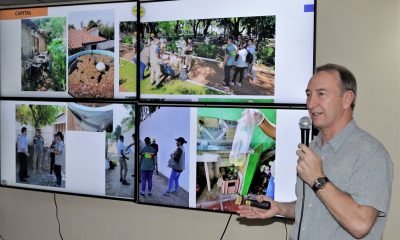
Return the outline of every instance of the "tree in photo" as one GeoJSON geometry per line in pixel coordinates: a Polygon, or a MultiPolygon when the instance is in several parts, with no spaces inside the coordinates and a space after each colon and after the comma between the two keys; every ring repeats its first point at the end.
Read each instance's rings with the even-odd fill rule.
{"type": "Polygon", "coordinates": [[[22,124],[26,125],[30,124],[36,129],[44,127],[55,123],[57,118],[60,114],[65,113],[66,109],[64,106],[40,105],[33,105],[19,105],[16,109],[16,120],[22,124]]]}

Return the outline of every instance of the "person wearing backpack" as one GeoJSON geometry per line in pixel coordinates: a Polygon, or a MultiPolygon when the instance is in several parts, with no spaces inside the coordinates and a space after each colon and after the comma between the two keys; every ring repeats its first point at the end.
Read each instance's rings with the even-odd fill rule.
{"type": "Polygon", "coordinates": [[[180,138],[175,139],[177,148],[176,149],[172,154],[171,152],[170,158],[168,162],[168,167],[171,168],[171,173],[168,181],[168,185],[167,190],[163,195],[168,197],[170,193],[176,194],[179,188],[179,178],[182,171],[184,171],[185,167],[185,151],[183,145],[184,144],[188,142],[182,137],[178,137],[180,138]],[[174,190],[171,189],[174,184],[174,190]]]}
{"type": "Polygon", "coordinates": [[[249,74],[251,74],[250,78],[251,76],[250,82],[252,82],[256,81],[256,73],[254,69],[253,68],[254,62],[255,64],[255,59],[256,49],[254,45],[253,44],[253,40],[251,39],[250,38],[247,42],[247,46],[246,48],[249,54],[247,60],[248,66],[245,73],[245,78],[247,78],[249,74]]]}
{"type": "Polygon", "coordinates": [[[245,47],[245,43],[243,42],[242,42],[239,47],[239,50],[235,58],[236,62],[235,66],[236,66],[232,82],[232,85],[236,85],[240,87],[242,83],[244,71],[247,68],[248,64],[246,61],[247,57],[248,53],[249,54],[245,47]],[[238,83],[236,83],[236,79],[238,74],[239,74],[239,79],[238,83]]]}
{"type": "Polygon", "coordinates": [[[235,64],[235,57],[237,49],[235,45],[233,43],[233,38],[231,37],[228,38],[227,46],[225,50],[225,55],[223,64],[224,68],[224,75],[223,86],[225,87],[229,87],[230,85],[230,74],[231,70],[235,64]]]}

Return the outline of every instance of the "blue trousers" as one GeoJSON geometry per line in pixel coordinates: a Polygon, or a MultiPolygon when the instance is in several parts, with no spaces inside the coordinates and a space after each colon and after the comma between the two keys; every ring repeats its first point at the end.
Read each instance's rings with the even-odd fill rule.
{"type": "Polygon", "coordinates": [[[144,193],[145,193],[146,187],[146,182],[147,184],[148,192],[151,193],[152,187],[152,182],[153,170],[141,170],[141,192],[144,193]]]}
{"type": "MultiPolygon", "coordinates": [[[[140,79],[138,80],[143,80],[144,76],[144,74],[146,66],[141,60],[140,62],[140,79]]],[[[133,63],[137,64],[136,63],[136,58],[133,58],[133,63]]]]}
{"type": "Polygon", "coordinates": [[[177,191],[179,187],[179,179],[181,172],[177,172],[176,170],[172,169],[168,183],[168,187],[167,192],[171,192],[172,186],[175,181],[175,185],[174,192],[178,192],[177,191]]]}

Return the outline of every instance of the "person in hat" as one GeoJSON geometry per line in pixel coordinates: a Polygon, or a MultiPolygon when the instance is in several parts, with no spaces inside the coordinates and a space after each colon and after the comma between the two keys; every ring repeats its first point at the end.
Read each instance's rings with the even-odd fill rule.
{"type": "Polygon", "coordinates": [[[177,149],[172,153],[171,152],[170,158],[168,162],[168,167],[172,169],[168,183],[168,187],[166,193],[165,191],[164,195],[167,196],[171,193],[175,193],[176,193],[179,188],[179,178],[182,171],[184,170],[185,166],[185,153],[184,149],[183,144],[187,143],[185,139],[182,137],[180,137],[174,140],[176,140],[177,149]],[[172,188],[172,186],[175,182],[174,188],[175,189],[171,192],[172,188]]]}

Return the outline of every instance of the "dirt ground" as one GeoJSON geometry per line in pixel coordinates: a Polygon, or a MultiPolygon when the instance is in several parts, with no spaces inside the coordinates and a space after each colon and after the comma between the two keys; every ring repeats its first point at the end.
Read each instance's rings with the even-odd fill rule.
{"type": "MultiPolygon", "coordinates": [[[[275,88],[275,73],[269,71],[265,67],[253,66],[256,72],[256,81],[251,82],[251,77],[243,78],[242,85],[238,86],[223,87],[224,72],[223,63],[221,62],[210,61],[200,58],[193,57],[192,68],[188,73],[189,79],[202,85],[216,89],[228,93],[226,94],[241,95],[273,96],[275,88]]],[[[126,45],[120,44],[120,57],[132,61],[135,54],[131,45],[126,45]]],[[[234,68],[231,71],[231,80],[233,79],[234,73],[234,68]]],[[[240,80],[238,75],[236,81],[240,80]]]]}
{"type": "MultiPolygon", "coordinates": [[[[114,169],[106,169],[105,172],[106,176],[105,189],[106,195],[133,199],[134,197],[135,181],[135,177],[131,175],[135,174],[135,161],[134,152],[128,155],[129,159],[127,160],[128,170],[126,179],[131,185],[123,185],[120,181],[120,164],[118,160],[118,155],[116,149],[116,142],[111,142],[108,148],[108,157],[110,160],[114,160],[117,165],[114,169]]],[[[129,134],[124,134],[126,139],[128,139],[129,134]]],[[[131,140],[127,140],[128,144],[131,140]]]]}
{"type": "MultiPolygon", "coordinates": [[[[29,151],[30,155],[27,159],[28,167],[28,172],[29,178],[25,179],[28,181],[23,184],[28,184],[35,185],[55,187],[56,181],[56,177],[54,171],[50,174],[50,161],[51,161],[49,153],[49,148],[47,147],[44,148],[44,152],[42,160],[41,173],[38,170],[34,175],[33,170],[32,160],[33,154],[33,150],[31,146],[29,151]]],[[[16,183],[22,183],[19,179],[19,167],[20,165],[18,157],[16,159],[16,183]]],[[[65,167],[63,167],[62,172],[62,181],[61,186],[56,188],[65,188],[66,181],[65,176],[65,167]]]]}
{"type": "Polygon", "coordinates": [[[31,71],[25,70],[29,72],[28,76],[29,74],[28,80],[23,80],[23,78],[21,83],[22,87],[22,91],[54,91],[54,81],[51,77],[51,76],[50,72],[46,69],[41,69],[43,68],[37,69],[31,67],[31,71]]]}
{"type": "MultiPolygon", "coordinates": [[[[243,78],[242,86],[237,86],[223,87],[224,71],[222,62],[207,61],[207,60],[197,58],[193,58],[192,68],[189,72],[189,76],[190,80],[197,82],[204,85],[224,91],[231,94],[238,95],[263,95],[270,96],[274,95],[275,80],[275,76],[266,69],[255,68],[257,80],[253,82],[250,82],[250,76],[247,78],[243,78]]],[[[231,70],[231,81],[234,75],[234,70],[231,70]]],[[[238,83],[239,77],[238,75],[236,80],[238,83]]]]}
{"type": "MultiPolygon", "coordinates": [[[[151,196],[146,195],[144,196],[139,196],[139,202],[144,203],[157,204],[161,204],[169,206],[175,206],[188,207],[189,203],[189,193],[180,187],[177,193],[172,193],[164,195],[167,189],[168,183],[168,178],[160,173],[157,175],[153,173],[153,187],[151,196]]],[[[139,191],[141,186],[139,182],[139,191]]]]}
{"type": "Polygon", "coordinates": [[[120,57],[125,59],[129,61],[133,61],[132,60],[134,56],[135,55],[133,51],[133,47],[130,45],[128,45],[120,43],[120,57]]]}

